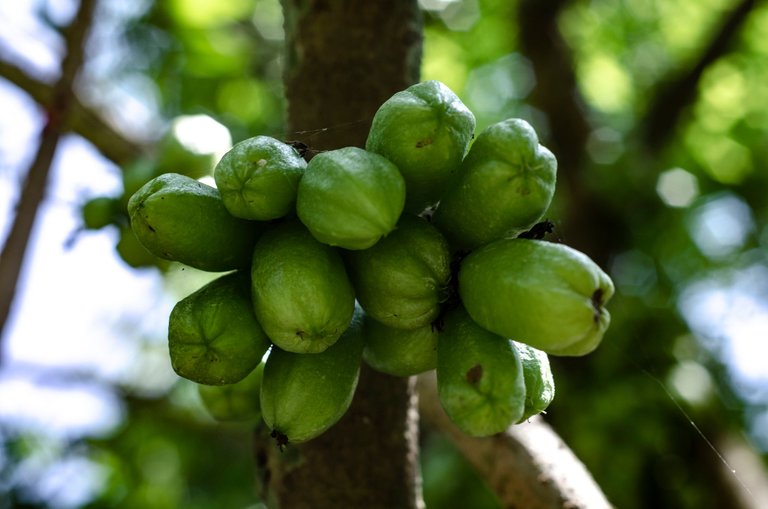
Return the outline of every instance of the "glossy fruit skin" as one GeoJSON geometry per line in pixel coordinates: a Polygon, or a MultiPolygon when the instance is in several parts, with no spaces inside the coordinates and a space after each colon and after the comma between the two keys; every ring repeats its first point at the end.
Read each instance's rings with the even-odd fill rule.
{"type": "Polygon", "coordinates": [[[445,193],[434,215],[435,225],[445,233],[451,243],[459,249],[472,249],[503,237],[514,236],[528,229],[539,221],[550,205],[555,190],[557,166],[556,158],[549,150],[538,143],[538,138],[533,128],[522,119],[507,119],[483,130],[477,137],[461,166],[459,178],[445,193]]]}
{"type": "Polygon", "coordinates": [[[293,147],[276,139],[266,136],[256,136],[237,143],[221,159],[214,169],[214,178],[227,210],[236,217],[253,220],[270,220],[282,217],[293,211],[296,199],[298,183],[307,165],[305,161],[293,147]]]}
{"type": "Polygon", "coordinates": [[[445,300],[450,273],[450,252],[445,238],[423,218],[404,215],[393,232],[369,249],[344,253],[351,280],[356,290],[358,300],[367,313],[380,322],[394,328],[411,329],[429,325],[439,315],[441,302],[445,300]]]}
{"type": "Polygon", "coordinates": [[[247,277],[240,273],[230,273],[216,279],[177,303],[170,314],[168,338],[172,367],[178,375],[200,384],[217,385],[237,383],[249,374],[259,363],[271,344],[260,326],[252,310],[247,277]]]}
{"type": "Polygon", "coordinates": [[[359,321],[354,319],[336,343],[321,353],[303,354],[288,352],[274,346],[265,364],[260,397],[263,418],[279,445],[304,442],[320,435],[334,424],[344,415],[352,401],[358,381],[363,345],[359,321]]]}
{"type": "Polygon", "coordinates": [[[476,123],[474,115],[448,87],[438,81],[432,80],[416,84],[395,94],[381,105],[374,116],[365,149],[382,155],[394,163],[403,175],[407,184],[406,210],[417,213],[429,205],[438,201],[451,180],[456,174],[474,133],[476,123]]]}
{"type": "Polygon", "coordinates": [[[477,323],[492,332],[530,345],[551,355],[578,356],[587,354],[598,346],[610,322],[610,315],[605,306],[615,291],[610,277],[586,255],[570,247],[545,241],[526,239],[503,239],[489,244],[473,252],[462,260],[459,272],[459,294],[468,312],[477,323]]]}
{"type": "Polygon", "coordinates": [[[434,369],[437,364],[437,354],[438,330],[430,324],[413,329],[398,329],[386,326],[366,314],[363,318],[363,335],[365,343],[363,358],[367,364],[376,370],[394,376],[413,376],[434,369]]]}
{"type": "Polygon", "coordinates": [[[286,221],[267,232],[257,242],[253,254],[251,270],[253,306],[256,316],[270,339],[283,350],[300,353],[318,353],[332,345],[346,329],[354,312],[354,291],[346,273],[342,259],[337,249],[317,241],[304,226],[295,221],[286,221]]]}
{"type": "Polygon", "coordinates": [[[260,389],[264,366],[263,362],[258,364],[254,370],[238,383],[216,386],[197,384],[199,396],[206,410],[215,420],[225,422],[232,421],[254,423],[261,421],[260,396],[260,389]]]}
{"type": "Polygon", "coordinates": [[[443,329],[438,340],[437,377],[438,397],[449,418],[463,431],[472,436],[487,436],[502,432],[522,418],[525,407],[525,387],[521,360],[513,342],[484,329],[474,322],[462,307],[458,307],[447,314],[443,329]]]}
{"type": "Polygon", "coordinates": [[[177,261],[204,271],[220,272],[247,267],[250,263],[253,246],[258,235],[263,227],[258,223],[235,218],[225,208],[219,192],[214,188],[189,177],[173,173],[165,173],[144,184],[129,200],[128,208],[131,220],[131,226],[139,241],[154,255],[168,260],[177,261]]]}
{"type": "Polygon", "coordinates": [[[134,268],[139,268],[154,267],[163,270],[167,269],[169,262],[156,256],[149,251],[140,243],[130,225],[124,225],[119,228],[119,238],[115,248],[117,252],[125,263],[134,268]]]}
{"type": "Polygon", "coordinates": [[[353,250],[366,249],[392,231],[403,209],[406,189],[405,181],[396,166],[384,157],[355,147],[348,147],[320,153],[313,157],[299,183],[296,207],[298,217],[316,239],[326,244],[353,250]]]}
{"type": "Polygon", "coordinates": [[[514,342],[521,359],[526,389],[524,414],[518,422],[522,422],[545,411],[553,400],[555,396],[555,384],[548,357],[546,353],[523,343],[514,342]]]}

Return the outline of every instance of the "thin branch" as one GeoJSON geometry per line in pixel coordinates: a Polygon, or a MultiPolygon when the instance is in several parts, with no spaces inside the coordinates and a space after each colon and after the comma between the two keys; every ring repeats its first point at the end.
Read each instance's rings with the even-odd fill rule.
{"type": "MultiPolygon", "coordinates": [[[[71,129],[94,145],[105,157],[119,165],[127,163],[134,159],[147,149],[141,143],[131,140],[124,134],[119,132],[109,123],[103,119],[102,115],[81,102],[73,92],[69,104],[69,124],[71,129]]],[[[0,59],[0,77],[17,86],[39,104],[46,106],[51,103],[54,92],[54,86],[40,81],[31,77],[15,64],[0,59]]]]}
{"type": "Polygon", "coordinates": [[[450,420],[441,407],[437,396],[436,381],[433,372],[419,377],[417,385],[421,416],[427,424],[446,435],[476,470],[496,495],[504,508],[549,509],[608,509],[612,507],[583,464],[553,430],[541,418],[533,418],[529,422],[511,427],[504,433],[484,438],[470,437],[458,429],[450,420]]]}
{"type": "Polygon", "coordinates": [[[27,173],[16,209],[15,219],[0,255],[0,280],[4,283],[0,287],[0,342],[3,338],[3,332],[7,323],[31,232],[41,203],[45,193],[51,164],[62,133],[67,129],[71,111],[72,97],[72,85],[83,60],[86,36],[92,21],[96,0],[82,0],[75,18],[66,33],[67,53],[61,64],[61,76],[52,91],[50,101],[46,109],[46,121],[40,136],[40,143],[35,157],[27,173]]]}
{"type": "Polygon", "coordinates": [[[742,0],[728,13],[714,36],[689,68],[679,72],[663,82],[648,108],[642,134],[647,146],[654,151],[661,149],[674,133],[682,116],[689,106],[695,101],[701,76],[712,63],[730,52],[746,21],[760,0],[742,0]]]}

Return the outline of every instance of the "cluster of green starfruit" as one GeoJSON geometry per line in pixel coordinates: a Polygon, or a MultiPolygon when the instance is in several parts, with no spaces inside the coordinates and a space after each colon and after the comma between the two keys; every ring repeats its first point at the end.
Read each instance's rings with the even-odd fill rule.
{"type": "Polygon", "coordinates": [[[539,141],[533,128],[521,119],[510,119],[490,126],[474,137],[475,116],[446,85],[429,80],[392,95],[375,113],[365,148],[348,147],[319,153],[307,162],[295,147],[265,135],[240,141],[220,159],[214,170],[215,188],[178,173],[159,175],[136,192],[128,204],[132,228],[140,242],[155,256],[224,274],[177,303],[169,319],[169,348],[172,367],[181,376],[198,383],[202,400],[215,418],[265,422],[280,445],[311,440],[335,424],[346,412],[355,394],[361,362],[392,376],[410,376],[436,369],[439,399],[448,416],[466,433],[476,436],[492,435],[545,410],[555,395],[548,355],[584,356],[599,345],[610,319],[605,307],[614,290],[610,279],[590,258],[571,248],[525,235],[542,219],[554,195],[557,159],[539,141]]]}
{"type": "MultiPolygon", "coordinates": [[[[169,265],[168,261],[153,254],[140,243],[131,228],[127,206],[130,197],[148,181],[165,173],[176,172],[195,179],[210,176],[223,148],[232,145],[226,128],[205,115],[184,115],[174,118],[157,143],[155,152],[150,156],[143,156],[124,165],[121,172],[122,180],[122,191],[118,194],[91,197],[79,204],[81,224],[75,234],[86,231],[115,228],[117,232],[116,252],[127,265],[134,268],[155,268],[165,272],[169,265]],[[190,130],[213,129],[217,132],[216,139],[206,144],[195,143],[190,134],[190,130]]],[[[71,240],[77,240],[74,234],[71,240]]]]}

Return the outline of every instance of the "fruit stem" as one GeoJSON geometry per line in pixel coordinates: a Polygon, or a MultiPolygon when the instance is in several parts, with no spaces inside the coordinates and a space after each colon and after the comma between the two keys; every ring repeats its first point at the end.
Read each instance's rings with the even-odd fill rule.
{"type": "Polygon", "coordinates": [[[275,439],[277,445],[282,453],[287,445],[288,445],[289,441],[288,437],[283,433],[277,430],[272,430],[270,436],[275,439]]]}
{"type": "Polygon", "coordinates": [[[602,301],[604,292],[602,288],[598,288],[592,295],[591,300],[594,311],[593,319],[595,323],[599,323],[600,316],[603,303],[602,301]]]}

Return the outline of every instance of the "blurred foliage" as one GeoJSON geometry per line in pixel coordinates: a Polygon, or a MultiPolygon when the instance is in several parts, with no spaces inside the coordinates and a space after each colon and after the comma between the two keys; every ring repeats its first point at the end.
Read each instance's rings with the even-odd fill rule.
{"type": "Polygon", "coordinates": [[[131,401],[124,425],[114,434],[105,440],[92,440],[89,444],[92,456],[105,470],[105,489],[86,507],[163,508],[189,507],[194,508],[227,507],[246,507],[256,503],[253,460],[248,447],[251,431],[246,427],[218,425],[171,400],[131,401]]]}
{"type": "Polygon", "coordinates": [[[239,0],[228,2],[208,0],[172,0],[152,3],[144,14],[127,24],[124,34],[138,58],[125,62],[125,73],[143,72],[155,84],[163,117],[172,118],[180,114],[205,113],[226,124],[237,141],[255,133],[281,135],[283,104],[281,81],[282,41],[282,12],[278,1],[270,0],[239,0]]]}
{"type": "MultiPolygon", "coordinates": [[[[557,21],[572,60],[549,65],[572,65],[579,89],[561,91],[578,99],[590,129],[580,183],[621,228],[600,233],[612,248],[605,259],[619,291],[609,307],[614,319],[602,347],[584,359],[552,359],[558,393],[546,417],[585,463],[615,505],[624,508],[730,507],[720,458],[709,448],[731,434],[746,434],[764,453],[768,448],[768,432],[758,424],[768,422],[768,387],[738,378],[731,363],[732,341],[748,341],[761,331],[747,326],[768,323],[767,263],[768,169],[768,5],[757,1],[732,46],[697,76],[691,103],[682,105],[679,120],[662,148],[650,146],[643,132],[644,123],[662,87],[692,67],[720,28],[720,20],[737,3],[727,0],[573,0],[565,4],[557,21]],[[753,312],[741,315],[728,299],[752,306],[753,312]]],[[[281,83],[282,17],[278,0],[173,0],[149,3],[138,16],[126,20],[120,36],[131,50],[109,80],[140,74],[154,86],[160,116],[168,122],[181,115],[206,114],[229,128],[233,142],[261,133],[285,139],[281,83]]],[[[123,425],[110,436],[66,446],[100,467],[104,482],[89,507],[245,507],[256,503],[248,431],[216,424],[194,413],[195,403],[130,396],[123,425]]],[[[540,130],[545,145],[558,123],[557,113],[540,110],[530,97],[538,84],[530,61],[520,50],[519,0],[421,0],[426,22],[423,78],[443,80],[462,97],[478,118],[478,129],[513,115],[526,118],[540,130]]],[[[425,498],[430,508],[495,507],[497,502],[445,439],[425,429],[423,456],[425,498]]],[[[0,507],[46,507],[29,486],[14,483],[30,443],[28,437],[3,431],[0,484],[12,497],[0,507]]],[[[559,225],[569,213],[569,189],[563,187],[549,217],[559,225]]],[[[569,231],[558,230],[554,235],[568,243],[569,231]]]]}
{"type": "Polygon", "coordinates": [[[424,501],[428,508],[449,508],[464,507],[476,509],[495,509],[499,507],[499,503],[496,497],[488,488],[462,455],[445,436],[422,430],[424,437],[421,444],[424,501]]]}

